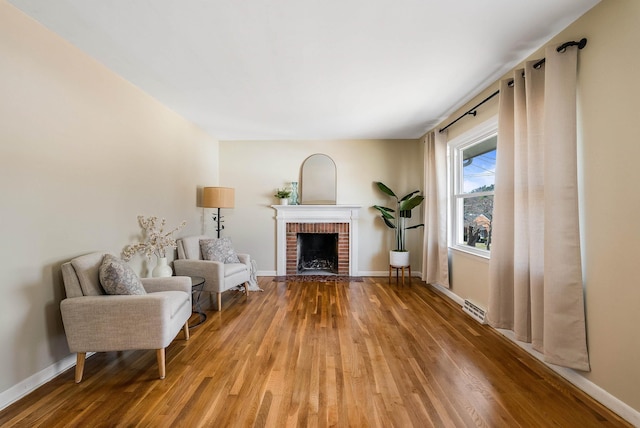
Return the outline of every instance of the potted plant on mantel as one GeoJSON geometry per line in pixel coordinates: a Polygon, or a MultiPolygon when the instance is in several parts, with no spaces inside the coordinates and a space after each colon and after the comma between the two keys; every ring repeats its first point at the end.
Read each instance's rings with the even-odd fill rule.
{"type": "Polygon", "coordinates": [[[280,205],[288,205],[288,200],[291,195],[291,190],[285,188],[281,189],[277,189],[275,194],[273,195],[280,200],[280,205]]]}
{"type": "Polygon", "coordinates": [[[375,205],[372,207],[380,211],[384,223],[390,228],[395,229],[395,241],[396,248],[390,252],[390,265],[396,267],[409,266],[410,253],[406,249],[405,231],[409,229],[414,229],[425,225],[421,224],[410,226],[406,226],[407,219],[411,218],[411,210],[423,203],[424,197],[420,195],[415,195],[420,192],[417,190],[410,193],[399,199],[391,189],[381,182],[376,182],[377,187],[385,194],[396,199],[396,209],[375,205]],[[397,212],[397,218],[392,214],[397,212]]]}

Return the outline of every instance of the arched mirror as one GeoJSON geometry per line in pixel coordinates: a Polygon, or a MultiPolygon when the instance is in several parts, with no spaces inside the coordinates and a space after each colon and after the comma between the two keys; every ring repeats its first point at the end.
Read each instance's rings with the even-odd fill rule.
{"type": "Polygon", "coordinates": [[[301,203],[307,205],[336,205],[336,166],[333,160],[329,156],[322,154],[315,154],[308,157],[303,163],[301,169],[301,203]]]}

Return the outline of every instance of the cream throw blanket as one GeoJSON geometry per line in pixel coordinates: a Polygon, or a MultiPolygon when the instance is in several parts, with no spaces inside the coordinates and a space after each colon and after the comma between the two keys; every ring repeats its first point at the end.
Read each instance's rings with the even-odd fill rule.
{"type": "Polygon", "coordinates": [[[264,291],[258,286],[257,279],[257,264],[255,260],[251,259],[251,269],[249,283],[249,291],[264,291]]]}
{"type": "MultiPolygon", "coordinates": [[[[257,263],[252,258],[250,261],[251,265],[250,276],[248,283],[249,283],[248,291],[264,291],[258,286],[257,279],[257,263]]],[[[240,290],[244,287],[240,286],[237,286],[232,288],[234,290],[240,290]]]]}

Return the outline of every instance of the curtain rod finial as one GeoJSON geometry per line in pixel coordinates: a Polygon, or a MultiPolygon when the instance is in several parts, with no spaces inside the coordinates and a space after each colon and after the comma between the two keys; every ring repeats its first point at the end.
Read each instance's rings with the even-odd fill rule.
{"type": "Polygon", "coordinates": [[[586,46],[587,42],[587,38],[582,38],[579,42],[573,41],[568,42],[564,43],[557,48],[556,50],[561,53],[565,52],[567,47],[573,46],[577,46],[579,48],[577,49],[582,49],[586,46]]]}

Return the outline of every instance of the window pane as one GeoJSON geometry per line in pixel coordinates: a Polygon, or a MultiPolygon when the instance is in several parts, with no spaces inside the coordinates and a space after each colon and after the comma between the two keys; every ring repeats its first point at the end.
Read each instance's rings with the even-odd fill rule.
{"type": "Polygon", "coordinates": [[[493,136],[464,150],[462,155],[463,161],[463,184],[462,193],[468,193],[487,191],[493,191],[495,182],[496,145],[497,141],[497,137],[493,136]]]}
{"type": "Polygon", "coordinates": [[[453,248],[483,257],[489,257],[491,248],[491,241],[497,146],[497,117],[493,117],[470,131],[448,142],[448,153],[450,161],[449,178],[450,200],[450,244],[453,248]]]}
{"type": "Polygon", "coordinates": [[[488,196],[472,197],[465,197],[463,200],[463,243],[469,246],[483,249],[490,250],[491,236],[491,225],[493,205],[493,195],[488,196]]]}

